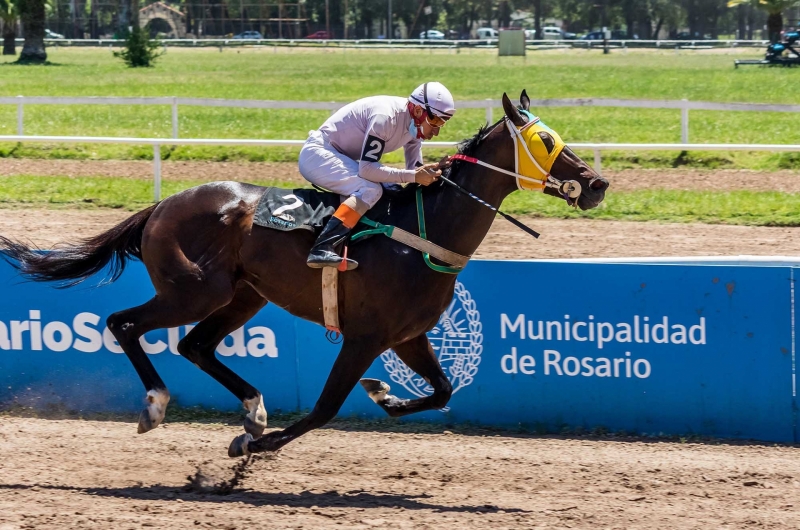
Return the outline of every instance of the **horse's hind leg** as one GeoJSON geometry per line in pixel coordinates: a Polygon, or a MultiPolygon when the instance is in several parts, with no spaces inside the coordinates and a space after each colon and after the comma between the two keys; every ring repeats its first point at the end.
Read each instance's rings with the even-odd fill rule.
{"type": "Polygon", "coordinates": [[[192,287],[204,293],[188,299],[177,294],[183,292],[190,292],[187,285],[176,284],[174,291],[156,296],[142,305],[112,314],[107,318],[107,326],[130,360],[147,390],[147,405],[140,415],[138,429],[140,434],[157,427],[163,419],[170,396],[165,385],[138,340],[146,333],[154,329],[176,327],[201,320],[218,308],[225,305],[231,300],[233,292],[232,286],[206,284],[192,287]]]}
{"type": "Polygon", "coordinates": [[[215,349],[226,335],[242,326],[266,305],[267,301],[248,284],[240,283],[232,301],[227,305],[219,309],[200,322],[178,344],[179,353],[215,379],[243,402],[244,407],[249,411],[245,419],[244,430],[256,438],[260,437],[267,425],[267,414],[261,393],[226,366],[215,355],[215,349]]]}
{"type": "Polygon", "coordinates": [[[399,358],[415,372],[421,376],[432,386],[434,391],[432,395],[416,399],[401,399],[388,394],[390,388],[388,384],[376,379],[362,379],[361,383],[371,398],[392,417],[398,417],[422,411],[441,409],[446,406],[452,394],[452,385],[444,373],[427,337],[423,334],[393,348],[399,358]]]}

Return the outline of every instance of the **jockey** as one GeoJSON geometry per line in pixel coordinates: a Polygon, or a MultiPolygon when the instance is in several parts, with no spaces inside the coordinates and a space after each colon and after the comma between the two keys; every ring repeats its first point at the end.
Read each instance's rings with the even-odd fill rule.
{"type": "Polygon", "coordinates": [[[357,268],[358,262],[339,256],[338,250],[360,218],[377,203],[383,192],[382,184],[415,182],[426,186],[436,181],[441,174],[438,163],[422,164],[421,141],[432,139],[454,114],[455,107],[452,95],[440,82],[428,82],[416,88],[408,99],[389,96],[377,96],[360,99],[338,110],[317,130],[311,131],[299,155],[299,169],[304,178],[317,185],[346,197],[325,227],[311,249],[307,262],[311,268],[336,267],[345,261],[348,270],[357,268]],[[405,170],[381,164],[382,155],[402,147],[405,155],[405,170]]]}

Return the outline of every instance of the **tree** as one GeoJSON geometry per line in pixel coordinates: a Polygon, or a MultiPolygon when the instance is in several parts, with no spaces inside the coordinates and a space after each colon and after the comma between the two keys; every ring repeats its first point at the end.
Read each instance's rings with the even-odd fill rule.
{"type": "Polygon", "coordinates": [[[24,64],[41,64],[47,61],[47,56],[44,43],[45,29],[45,0],[19,0],[18,7],[23,29],[25,39],[21,53],[17,62],[24,64]]]}
{"type": "Polygon", "coordinates": [[[140,27],[139,10],[139,0],[130,0],[131,14],[131,29],[128,33],[125,40],[125,45],[121,51],[114,52],[114,56],[121,58],[130,67],[152,67],[155,61],[162,53],[160,50],[161,44],[156,40],[149,39],[149,29],[140,27]]]}
{"type": "Polygon", "coordinates": [[[661,30],[665,27],[670,34],[677,30],[682,21],[682,18],[684,14],[679,5],[671,0],[650,0],[649,5],[650,17],[655,23],[652,34],[652,39],[658,39],[661,30]]]}
{"type": "Polygon", "coordinates": [[[3,25],[3,55],[16,55],[15,46],[16,30],[16,26],[19,15],[17,0],[0,0],[0,19],[3,25]]]}
{"type": "Polygon", "coordinates": [[[800,0],[731,0],[726,4],[730,7],[735,7],[749,1],[768,13],[767,24],[767,29],[770,42],[774,43],[779,41],[783,25],[783,19],[782,14],[784,10],[795,6],[800,5],[800,0]]]}

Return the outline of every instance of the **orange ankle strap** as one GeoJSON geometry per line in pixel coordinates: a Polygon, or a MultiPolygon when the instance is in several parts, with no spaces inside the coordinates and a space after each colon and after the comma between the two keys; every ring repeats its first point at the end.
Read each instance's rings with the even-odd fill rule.
{"type": "Polygon", "coordinates": [[[335,212],[333,216],[339,219],[345,227],[352,229],[358,222],[361,216],[359,213],[347,205],[342,203],[335,212]]]}

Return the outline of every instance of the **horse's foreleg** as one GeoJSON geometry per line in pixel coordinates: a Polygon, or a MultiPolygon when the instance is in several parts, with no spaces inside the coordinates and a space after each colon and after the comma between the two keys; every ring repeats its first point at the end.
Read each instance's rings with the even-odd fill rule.
{"type": "Polygon", "coordinates": [[[236,457],[252,453],[277,450],[293,440],[314,429],[321,427],[331,420],[338,412],[345,400],[356,384],[382,350],[381,346],[376,340],[351,339],[345,338],[342,348],[334,364],[319,398],[313,410],[306,416],[283,430],[271,432],[255,440],[248,434],[242,435],[233,440],[229,448],[229,456],[236,457]]]}
{"type": "Polygon", "coordinates": [[[442,369],[427,337],[423,334],[393,348],[399,358],[415,372],[421,376],[432,386],[434,391],[432,395],[415,399],[402,399],[388,394],[390,387],[385,382],[375,379],[362,379],[361,383],[371,398],[392,417],[399,417],[418,412],[430,410],[437,410],[446,406],[452,394],[452,386],[442,369]]]}
{"type": "Polygon", "coordinates": [[[178,344],[178,352],[223,385],[240,400],[248,411],[244,424],[245,431],[256,437],[260,437],[267,425],[267,414],[261,393],[226,366],[215,355],[215,349],[226,335],[242,326],[266,305],[267,301],[247,284],[241,283],[238,287],[232,301],[226,306],[219,309],[200,322],[178,344]]]}

